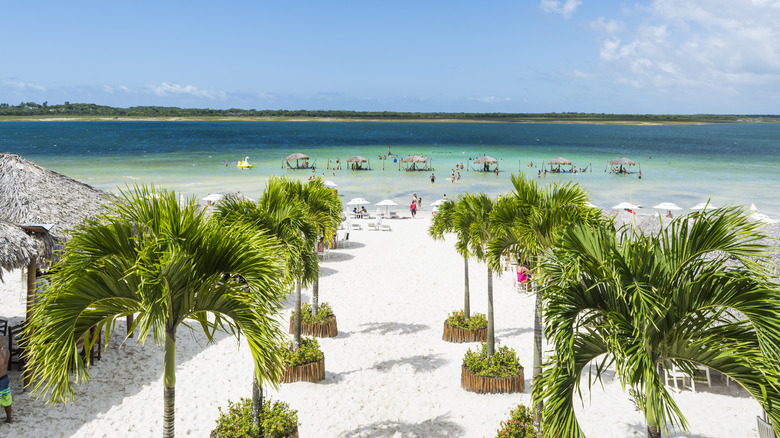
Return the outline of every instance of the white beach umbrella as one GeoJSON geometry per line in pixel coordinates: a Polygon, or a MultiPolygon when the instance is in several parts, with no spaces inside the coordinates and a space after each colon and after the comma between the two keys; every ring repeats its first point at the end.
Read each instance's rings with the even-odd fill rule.
{"type": "Polygon", "coordinates": [[[345,204],[348,206],[359,206],[367,204],[369,204],[369,201],[368,201],[363,198],[354,198],[345,204]]]}
{"type": "Polygon", "coordinates": [[[338,185],[332,181],[328,180],[327,180],[322,183],[327,187],[331,188],[335,188],[339,186],[338,185]]]}
{"type": "Polygon", "coordinates": [[[204,200],[202,201],[212,202],[216,202],[222,200],[224,196],[221,194],[212,193],[200,199],[204,200]]]}
{"type": "Polygon", "coordinates": [[[400,205],[395,202],[389,199],[385,199],[374,205],[379,206],[385,206],[385,215],[387,216],[388,214],[389,206],[395,206],[400,205]]]}
{"type": "Polygon", "coordinates": [[[590,208],[597,208],[597,206],[592,203],[588,201],[587,201],[583,204],[586,206],[590,208]]]}
{"type": "Polygon", "coordinates": [[[440,199],[430,204],[430,206],[437,207],[446,201],[445,199],[440,199]]]}
{"type": "Polygon", "coordinates": [[[612,207],[612,209],[628,209],[635,210],[641,207],[637,205],[627,202],[623,202],[619,204],[612,207]]]}
{"type": "Polygon", "coordinates": [[[755,211],[753,212],[757,211],[757,208],[754,203],[751,203],[750,207],[750,211],[755,211]]]}
{"type": "Polygon", "coordinates": [[[692,207],[691,206],[691,210],[709,210],[717,208],[710,204],[706,203],[699,203],[692,207]]]}
{"type": "Polygon", "coordinates": [[[669,202],[664,202],[657,205],[653,206],[654,209],[665,210],[681,210],[682,208],[673,203],[669,202]]]}

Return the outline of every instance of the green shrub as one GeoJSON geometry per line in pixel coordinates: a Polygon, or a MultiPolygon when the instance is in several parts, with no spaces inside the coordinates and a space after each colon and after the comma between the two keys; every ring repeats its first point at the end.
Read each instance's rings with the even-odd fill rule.
{"type": "Polygon", "coordinates": [[[517,408],[510,411],[510,418],[506,421],[501,421],[501,427],[498,431],[496,438],[535,438],[535,431],[533,425],[533,419],[531,410],[522,405],[518,405],[517,408]]]}
{"type": "MultiPolygon", "coordinates": [[[[328,303],[322,303],[319,307],[316,318],[312,315],[312,307],[310,303],[302,303],[301,309],[302,323],[309,324],[324,322],[330,320],[335,316],[331,307],[328,303]]],[[[295,316],[295,312],[294,309],[291,316],[291,321],[295,316]]]]}
{"type": "MultiPolygon", "coordinates": [[[[252,403],[250,399],[241,398],[239,402],[234,404],[229,400],[227,412],[223,412],[220,406],[216,427],[212,432],[212,436],[216,438],[250,438],[259,436],[259,429],[252,426],[252,403]]],[[[267,398],[263,404],[263,411],[261,415],[261,423],[263,427],[265,438],[283,438],[292,434],[298,424],[297,410],[292,410],[287,403],[279,401],[272,402],[267,398]]]]}
{"type": "Polygon", "coordinates": [[[479,351],[473,351],[469,349],[464,357],[463,364],[468,368],[471,373],[484,377],[511,377],[517,375],[521,368],[519,361],[514,350],[505,346],[499,347],[495,350],[491,363],[488,359],[486,344],[482,343],[479,351]]]}
{"type": "Polygon", "coordinates": [[[313,338],[302,338],[300,347],[296,350],[293,350],[293,345],[291,341],[288,345],[288,350],[285,356],[285,366],[298,366],[316,362],[320,360],[324,357],[317,340],[313,338]]]}
{"type": "Polygon", "coordinates": [[[469,318],[465,318],[462,309],[449,314],[446,320],[446,324],[452,327],[471,330],[486,328],[487,326],[487,320],[485,314],[479,314],[481,313],[474,314],[469,318]]]}

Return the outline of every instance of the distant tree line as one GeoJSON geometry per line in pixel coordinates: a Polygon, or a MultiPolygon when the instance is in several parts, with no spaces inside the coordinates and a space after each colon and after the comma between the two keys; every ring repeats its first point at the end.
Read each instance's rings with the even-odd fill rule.
{"type": "Polygon", "coordinates": [[[71,103],[67,101],[60,105],[49,105],[47,101],[40,104],[33,102],[22,102],[17,105],[0,103],[0,116],[19,117],[109,117],[168,118],[172,117],[189,118],[291,118],[326,119],[422,120],[463,120],[509,122],[536,122],[555,121],[588,122],[610,121],[619,122],[709,122],[713,123],[722,122],[760,121],[775,122],[780,120],[779,115],[710,115],[706,114],[686,115],[654,114],[616,114],[571,112],[533,113],[414,112],[318,110],[281,110],[229,109],[187,108],[152,106],[139,106],[122,108],[86,103],[71,103]]]}

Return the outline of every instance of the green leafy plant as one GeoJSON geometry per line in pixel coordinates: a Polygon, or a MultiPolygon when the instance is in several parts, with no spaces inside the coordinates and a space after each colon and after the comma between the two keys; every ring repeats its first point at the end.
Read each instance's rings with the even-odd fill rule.
{"type": "Polygon", "coordinates": [[[486,315],[479,313],[475,314],[470,317],[466,317],[463,310],[459,310],[449,314],[446,320],[446,324],[452,327],[457,328],[471,330],[486,328],[487,326],[487,322],[486,315]]]}
{"type": "Polygon", "coordinates": [[[469,349],[464,357],[463,363],[471,373],[483,377],[503,378],[515,376],[520,372],[521,366],[514,350],[505,346],[497,348],[491,360],[488,355],[486,343],[482,343],[480,348],[476,351],[469,349]]]}
{"type": "MultiPolygon", "coordinates": [[[[322,303],[315,318],[313,315],[311,303],[302,303],[301,311],[302,323],[309,324],[319,323],[328,321],[335,316],[331,307],[328,303],[322,303]]],[[[291,315],[291,321],[295,316],[295,312],[294,309],[291,315]]]]}
{"type": "Polygon", "coordinates": [[[320,349],[318,341],[313,338],[303,338],[302,337],[300,347],[294,351],[292,342],[288,344],[288,348],[285,357],[285,366],[298,366],[316,362],[324,358],[324,355],[320,349]]]}
{"type": "Polygon", "coordinates": [[[535,431],[533,425],[533,418],[531,410],[525,406],[519,404],[516,408],[510,411],[510,418],[506,421],[501,421],[501,427],[497,432],[496,438],[535,438],[535,431]]]}
{"type": "MultiPolygon", "coordinates": [[[[219,416],[216,421],[217,425],[211,434],[211,438],[250,438],[259,436],[259,428],[253,427],[252,414],[252,403],[250,399],[241,398],[238,403],[228,402],[228,407],[226,412],[219,408],[219,416]]],[[[267,400],[263,404],[263,410],[260,416],[265,438],[282,438],[290,436],[298,425],[297,410],[292,410],[286,402],[267,400]]]]}

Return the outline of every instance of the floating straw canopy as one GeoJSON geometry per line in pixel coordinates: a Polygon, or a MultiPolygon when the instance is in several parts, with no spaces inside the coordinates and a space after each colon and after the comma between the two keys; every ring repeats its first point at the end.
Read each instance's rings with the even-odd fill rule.
{"type": "Polygon", "coordinates": [[[498,162],[495,158],[490,157],[486,155],[474,159],[472,163],[478,164],[482,164],[486,163],[490,164],[494,164],[498,162]]]}
{"type": "Polygon", "coordinates": [[[627,158],[623,157],[619,157],[609,161],[609,164],[615,166],[632,166],[637,164],[633,161],[627,158]]]}
{"type": "Polygon", "coordinates": [[[350,162],[365,162],[369,161],[365,158],[361,156],[354,156],[350,157],[345,161],[350,162]]]}
{"type": "Polygon", "coordinates": [[[415,163],[425,162],[429,159],[427,157],[423,157],[418,155],[411,155],[413,156],[408,156],[401,159],[400,161],[404,163],[410,162],[415,163]]]}
{"type": "Polygon", "coordinates": [[[290,161],[294,160],[298,161],[299,160],[308,160],[310,157],[307,155],[300,153],[295,153],[288,155],[285,159],[286,161],[290,161]]]}
{"type": "Polygon", "coordinates": [[[549,163],[547,164],[554,165],[571,165],[572,163],[571,161],[562,157],[557,157],[547,162],[549,163]]]}

